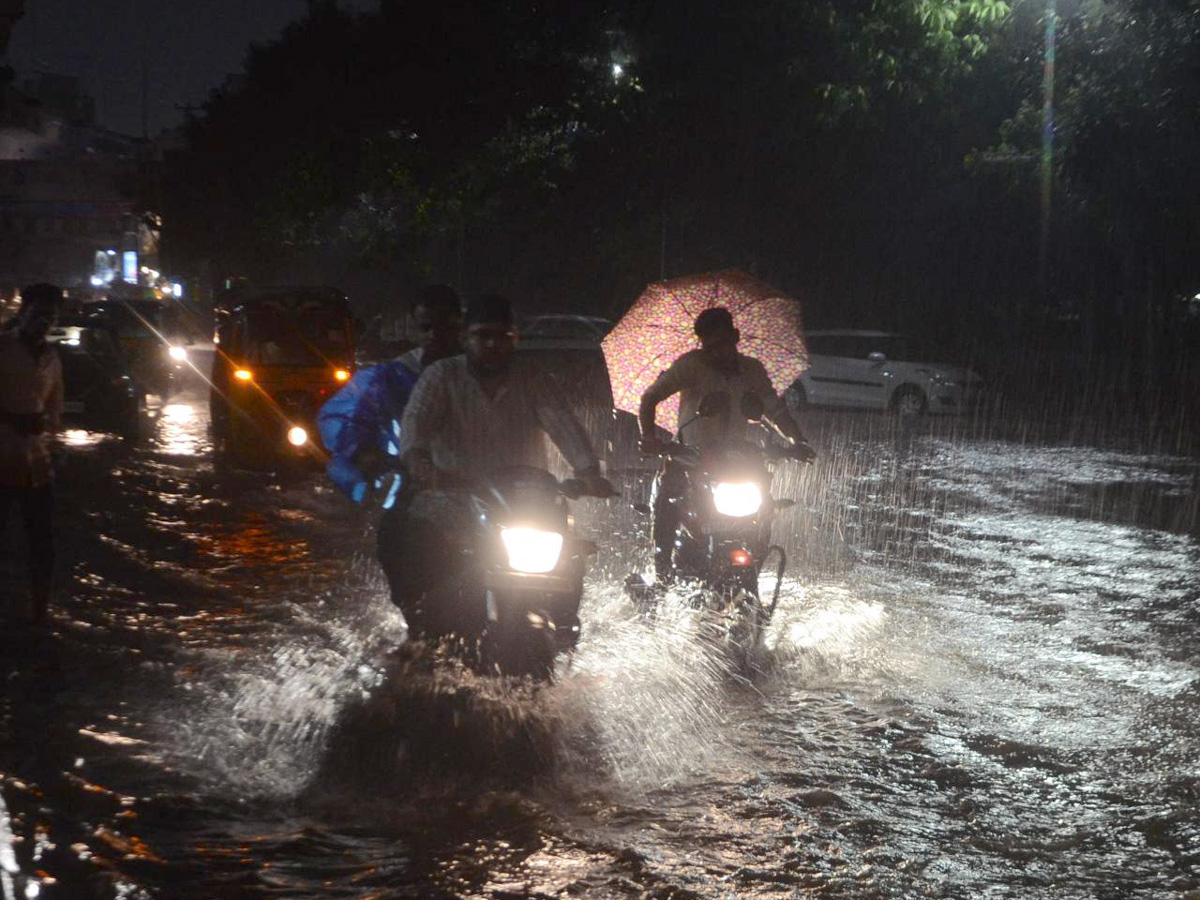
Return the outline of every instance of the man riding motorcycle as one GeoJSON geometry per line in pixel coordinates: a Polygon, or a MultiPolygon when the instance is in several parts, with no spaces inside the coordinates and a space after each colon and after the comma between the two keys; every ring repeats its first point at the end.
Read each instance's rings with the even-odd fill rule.
{"type": "Polygon", "coordinates": [[[447,600],[457,580],[467,576],[458,569],[461,556],[459,536],[471,528],[472,507],[455,488],[477,483],[498,468],[520,466],[548,469],[546,435],[550,437],[572,467],[584,494],[612,496],[612,486],[601,476],[597,456],[586,433],[550,378],[532,360],[516,357],[517,331],[511,302],[495,294],[471,303],[466,316],[465,355],[441,360],[425,371],[408,401],[400,428],[401,464],[411,480],[394,510],[386,514],[380,530],[381,559],[396,603],[403,610],[412,638],[478,634],[485,624],[474,611],[475,621],[462,621],[464,613],[447,600]]]}
{"type": "MultiPolygon", "coordinates": [[[[764,417],[793,445],[795,457],[810,462],[817,455],[775,391],[761,361],[737,352],[740,336],[730,312],[724,308],[709,308],[698,315],[693,326],[701,346],[680,356],[643,394],[639,408],[640,449],[648,455],[662,455],[666,447],[656,434],[656,407],[673,394],[680,393],[680,421],[686,423],[680,438],[688,445],[704,451],[747,440],[747,417],[739,415],[737,401],[717,416],[698,416],[703,398],[720,392],[737,399],[749,393],[761,399],[764,417]]],[[[655,480],[652,499],[655,582],[660,587],[671,580],[673,573],[673,554],[682,513],[680,502],[686,489],[686,470],[668,458],[655,480]]]]}

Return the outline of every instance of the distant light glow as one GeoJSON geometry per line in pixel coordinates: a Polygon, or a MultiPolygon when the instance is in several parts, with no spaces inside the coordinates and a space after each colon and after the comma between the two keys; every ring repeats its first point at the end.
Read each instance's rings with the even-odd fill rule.
{"type": "Polygon", "coordinates": [[[300,447],[307,443],[308,439],[308,432],[303,428],[299,426],[292,426],[287,433],[287,439],[293,446],[300,447]]]}
{"type": "Polygon", "coordinates": [[[122,254],[122,277],[125,282],[131,284],[137,284],[138,280],[138,255],[136,251],[124,251],[122,254]]]}
{"type": "Polygon", "coordinates": [[[252,378],[252,372],[247,369],[236,369],[234,372],[234,377],[239,380],[245,382],[249,382],[252,378]]]}
{"type": "Polygon", "coordinates": [[[624,71],[623,67],[619,63],[614,63],[612,67],[612,75],[614,79],[619,79],[623,75],[624,71]]]}
{"type": "Polygon", "coordinates": [[[183,294],[183,284],[176,282],[171,282],[171,292],[176,299],[182,298],[183,294]]]}
{"type": "Polygon", "coordinates": [[[62,442],[70,446],[85,446],[97,443],[100,439],[98,436],[84,429],[66,429],[61,434],[62,442]]]}
{"type": "Polygon", "coordinates": [[[105,282],[104,278],[98,275],[92,275],[90,278],[90,282],[92,286],[97,287],[102,286],[105,282]]]}
{"type": "Polygon", "coordinates": [[[335,370],[334,376],[337,381],[342,382],[348,381],[350,377],[350,372],[347,370],[338,368],[340,369],[335,370]]]}

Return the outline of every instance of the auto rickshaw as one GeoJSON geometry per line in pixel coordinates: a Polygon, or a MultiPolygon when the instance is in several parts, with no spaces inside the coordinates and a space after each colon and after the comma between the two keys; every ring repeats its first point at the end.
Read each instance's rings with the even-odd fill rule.
{"type": "Polygon", "coordinates": [[[316,413],[326,400],[349,380],[354,369],[353,322],[347,297],[336,289],[312,287],[237,288],[228,292],[215,303],[215,346],[210,403],[214,443],[238,460],[305,458],[323,461],[325,455],[317,438],[316,413]]]}

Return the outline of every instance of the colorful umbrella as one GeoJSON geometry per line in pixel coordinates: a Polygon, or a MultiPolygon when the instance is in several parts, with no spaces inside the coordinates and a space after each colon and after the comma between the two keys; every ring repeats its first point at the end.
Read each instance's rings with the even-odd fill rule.
{"type": "MultiPolygon", "coordinates": [[[[609,372],[615,408],[637,415],[641,395],[662,371],[682,354],[700,346],[692,328],[696,316],[706,308],[725,307],[730,311],[741,334],[739,352],[759,359],[764,365],[776,391],[782,394],[808,366],[808,357],[801,324],[799,304],[775,288],[739,270],[733,269],[652,283],[604,339],[602,347],[609,372]]],[[[674,433],[678,424],[679,398],[677,394],[658,407],[658,424],[674,433]]]]}

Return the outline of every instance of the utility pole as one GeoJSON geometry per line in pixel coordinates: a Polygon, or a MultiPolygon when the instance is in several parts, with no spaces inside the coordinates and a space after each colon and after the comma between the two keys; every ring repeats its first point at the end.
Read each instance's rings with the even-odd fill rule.
{"type": "Polygon", "coordinates": [[[145,47],[143,48],[141,64],[141,136],[144,143],[149,140],[149,101],[148,97],[149,91],[148,64],[145,47]]]}
{"type": "Polygon", "coordinates": [[[1054,92],[1057,14],[1056,16],[1056,0],[1046,0],[1043,89],[1041,168],[1041,213],[1039,251],[1039,285],[1043,302],[1048,299],[1050,266],[1049,253],[1050,247],[1052,209],[1054,120],[1054,92]]]}

